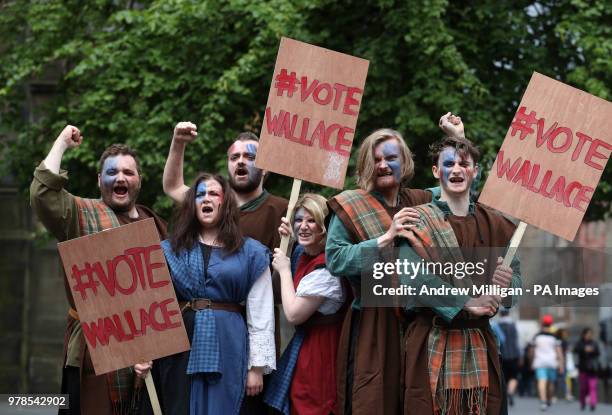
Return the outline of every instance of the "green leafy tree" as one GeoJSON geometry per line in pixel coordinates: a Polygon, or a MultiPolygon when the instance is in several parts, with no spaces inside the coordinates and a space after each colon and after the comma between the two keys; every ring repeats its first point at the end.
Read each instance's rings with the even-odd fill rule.
{"type": "MultiPolygon", "coordinates": [[[[533,70],[538,71],[609,100],[612,68],[611,12],[605,1],[453,1],[435,0],[389,1],[274,0],[258,2],[243,0],[88,1],[39,2],[15,0],[0,5],[0,134],[4,135],[3,165],[14,175],[22,190],[27,188],[34,167],[67,122],[80,127],[86,140],[83,146],[66,154],[66,163],[71,175],[69,189],[75,193],[92,196],[98,195],[94,173],[100,152],[112,142],[126,142],[139,151],[146,180],[141,199],[167,215],[171,207],[161,188],[161,176],[175,122],[189,120],[199,125],[199,138],[188,147],[186,157],[187,179],[201,169],[224,171],[226,148],[240,130],[260,130],[280,36],[287,36],[371,60],[354,146],[373,129],[390,126],[402,132],[416,155],[417,172],[412,187],[427,187],[434,182],[425,156],[428,144],[440,135],[436,125],[440,115],[449,110],[462,115],[470,137],[483,147],[485,171],[494,159],[533,70]],[[28,100],[27,81],[46,76],[50,68],[60,73],[54,95],[40,116],[24,120],[23,107],[28,100]]],[[[594,219],[609,215],[612,188],[607,168],[586,217],[594,219]]],[[[277,193],[288,195],[290,180],[274,176],[267,186],[277,193]]],[[[329,196],[335,191],[311,186],[329,196]]],[[[346,187],[355,185],[351,177],[346,187]]]]}

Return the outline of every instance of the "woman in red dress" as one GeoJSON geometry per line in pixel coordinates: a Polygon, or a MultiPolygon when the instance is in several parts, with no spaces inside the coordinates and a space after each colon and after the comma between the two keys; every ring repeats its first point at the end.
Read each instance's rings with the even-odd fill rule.
{"type": "Polygon", "coordinates": [[[279,229],[281,235],[294,234],[303,250],[297,261],[295,272],[292,277],[290,260],[277,248],[274,254],[273,268],[280,274],[282,305],[287,320],[296,327],[296,333],[282,356],[264,399],[271,406],[286,414],[313,415],[328,415],[334,412],[336,397],[336,359],[338,343],[344,314],[347,294],[340,279],[331,275],[325,267],[325,256],[326,230],[324,222],[328,210],[325,198],[315,194],[304,194],[297,203],[292,231],[287,220],[283,218],[283,223],[279,229]]]}

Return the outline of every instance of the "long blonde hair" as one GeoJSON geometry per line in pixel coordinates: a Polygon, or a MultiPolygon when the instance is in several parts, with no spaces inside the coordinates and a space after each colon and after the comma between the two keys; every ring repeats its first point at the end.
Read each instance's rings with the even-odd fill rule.
{"type": "Polygon", "coordinates": [[[414,167],[413,156],[402,136],[398,131],[388,128],[384,128],[375,131],[364,140],[359,149],[356,174],[359,187],[364,190],[369,191],[374,188],[375,178],[375,147],[379,144],[390,139],[396,139],[398,143],[402,160],[400,182],[409,181],[414,175],[414,167]]]}

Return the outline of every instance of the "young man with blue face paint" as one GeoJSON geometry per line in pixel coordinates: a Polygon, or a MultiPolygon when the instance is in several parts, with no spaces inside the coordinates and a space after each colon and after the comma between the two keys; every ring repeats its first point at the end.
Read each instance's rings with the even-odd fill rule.
{"type": "MultiPolygon", "coordinates": [[[[488,321],[496,313],[501,301],[499,297],[487,295],[476,297],[465,295],[445,299],[444,306],[425,296],[420,297],[417,307],[413,303],[407,308],[412,320],[405,333],[404,340],[405,347],[404,414],[444,413],[463,414],[473,413],[500,414],[504,394],[496,340],[488,321]]],[[[439,180],[440,194],[429,203],[415,207],[421,219],[409,233],[408,239],[412,247],[403,251],[405,258],[413,262],[421,261],[483,263],[485,273],[458,277],[451,275],[440,276],[421,272],[409,281],[402,279],[404,283],[413,284],[419,293],[422,286],[435,287],[446,285],[466,287],[489,285],[520,287],[521,281],[517,259],[508,267],[501,265],[500,253],[508,244],[516,226],[499,214],[471,200],[470,188],[478,173],[479,150],[468,140],[460,137],[446,137],[430,146],[433,175],[439,180]]]]}
{"type": "MultiPolygon", "coordinates": [[[[38,217],[48,230],[60,241],[64,241],[152,217],[162,238],[166,238],[166,223],[147,207],[136,204],[141,185],[140,169],[136,153],[124,144],[113,144],[104,151],[99,162],[98,183],[101,195],[101,199],[87,199],[70,194],[65,188],[68,178],[66,171],[59,168],[65,151],[80,146],[83,139],[79,128],[69,125],[58,136],[44,161],[35,169],[30,191],[31,204],[38,217]]],[[[78,414],[112,414],[117,407],[124,414],[133,409],[139,403],[132,399],[132,386],[135,380],[131,369],[118,370],[115,376],[95,376],[83,337],[78,314],[75,308],[70,288],[66,284],[66,290],[70,306],[65,338],[65,357],[62,378],[62,392],[70,396],[70,409],[59,413],[78,414]]]]}

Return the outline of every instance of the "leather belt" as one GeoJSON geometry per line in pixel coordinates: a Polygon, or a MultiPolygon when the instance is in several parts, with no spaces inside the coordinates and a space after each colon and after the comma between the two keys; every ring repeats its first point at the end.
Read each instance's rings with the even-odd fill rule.
{"type": "Polygon", "coordinates": [[[451,322],[447,322],[439,316],[435,315],[434,316],[420,312],[416,317],[416,321],[422,324],[428,325],[430,327],[449,329],[468,329],[472,328],[481,329],[485,329],[489,327],[489,318],[483,318],[470,319],[460,318],[454,318],[451,322]]]}
{"type": "Polygon", "coordinates": [[[213,302],[211,299],[197,298],[187,302],[178,302],[182,312],[183,311],[188,308],[190,308],[196,311],[199,310],[210,309],[219,310],[238,313],[243,314],[245,310],[244,306],[237,303],[233,303],[213,302]]]}

